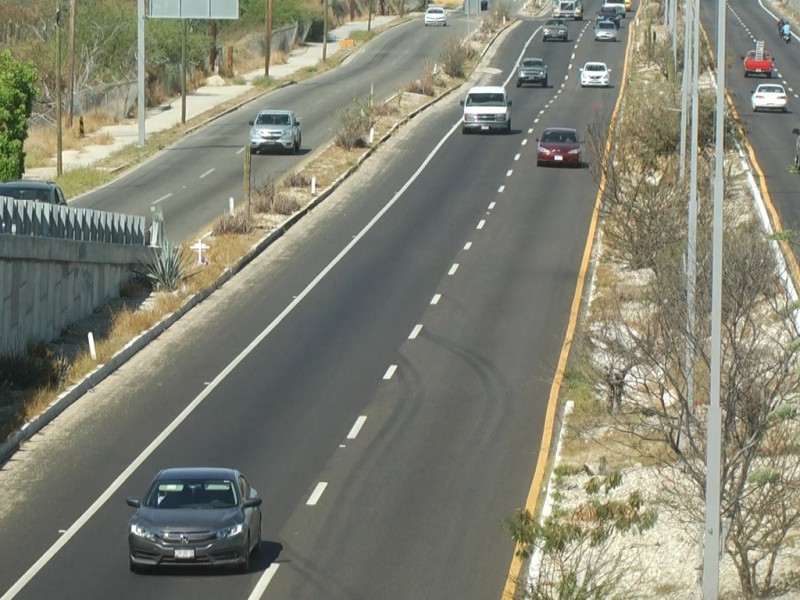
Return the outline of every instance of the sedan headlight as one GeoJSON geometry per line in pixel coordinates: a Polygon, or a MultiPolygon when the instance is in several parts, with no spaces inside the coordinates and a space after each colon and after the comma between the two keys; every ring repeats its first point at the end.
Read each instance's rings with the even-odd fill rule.
{"type": "Polygon", "coordinates": [[[538,152],[544,154],[544,155],[548,155],[552,153],[551,152],[548,148],[541,146],[540,145],[537,149],[538,152]]]}
{"type": "Polygon", "coordinates": [[[216,532],[216,536],[218,539],[222,539],[234,536],[239,534],[243,532],[244,526],[243,522],[232,526],[221,529],[216,532]]]}
{"type": "Polygon", "coordinates": [[[579,155],[580,153],[580,149],[578,148],[576,148],[569,151],[568,154],[573,155],[579,155]]]}
{"type": "Polygon", "coordinates": [[[130,531],[132,534],[150,541],[156,541],[156,533],[153,531],[142,526],[137,523],[132,523],[130,527],[130,531]]]}

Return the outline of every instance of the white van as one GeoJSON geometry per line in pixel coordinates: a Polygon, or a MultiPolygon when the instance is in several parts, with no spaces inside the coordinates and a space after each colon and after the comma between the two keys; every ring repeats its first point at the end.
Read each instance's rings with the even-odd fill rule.
{"type": "Polygon", "coordinates": [[[510,109],[512,102],[509,98],[504,87],[500,86],[477,86],[471,88],[464,99],[460,103],[463,108],[462,133],[467,134],[476,131],[482,131],[499,130],[509,134],[511,130],[511,116],[510,109]]]}

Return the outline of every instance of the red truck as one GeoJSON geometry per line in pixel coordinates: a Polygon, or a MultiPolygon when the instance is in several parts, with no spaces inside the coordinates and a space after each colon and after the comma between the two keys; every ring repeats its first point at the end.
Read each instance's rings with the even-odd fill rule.
{"type": "Polygon", "coordinates": [[[743,58],[743,68],[745,77],[752,75],[766,75],[767,78],[771,78],[773,69],[773,60],[770,54],[764,51],[763,41],[757,42],[756,49],[748,51],[743,58]]]}

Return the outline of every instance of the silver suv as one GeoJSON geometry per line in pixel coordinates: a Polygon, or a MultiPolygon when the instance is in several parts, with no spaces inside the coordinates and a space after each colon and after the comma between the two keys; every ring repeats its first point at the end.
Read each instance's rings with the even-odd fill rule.
{"type": "Polygon", "coordinates": [[[251,126],[249,134],[250,154],[263,153],[275,149],[295,154],[299,151],[302,142],[300,122],[293,111],[271,109],[260,111],[254,120],[249,122],[251,126]]]}

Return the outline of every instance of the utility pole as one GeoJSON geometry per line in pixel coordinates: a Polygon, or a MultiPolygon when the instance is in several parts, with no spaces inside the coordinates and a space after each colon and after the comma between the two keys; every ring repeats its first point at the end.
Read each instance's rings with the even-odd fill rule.
{"type": "Polygon", "coordinates": [[[327,0],[323,0],[323,50],[322,59],[325,63],[327,59],[327,49],[328,27],[328,7],[327,0]]]}
{"type": "Polygon", "coordinates": [[[73,125],[74,107],[75,62],[75,34],[76,12],[76,0],[70,0],[68,28],[68,49],[69,71],[68,75],[69,79],[68,84],[68,111],[67,124],[70,129],[73,125]]]}
{"type": "Polygon", "coordinates": [[[269,70],[271,59],[271,45],[272,23],[272,0],[265,0],[265,69],[264,73],[266,78],[269,78],[269,70]]]}
{"type": "Polygon", "coordinates": [[[181,50],[181,123],[186,124],[187,84],[187,49],[188,27],[188,19],[183,19],[181,50]]]}
{"type": "Polygon", "coordinates": [[[55,83],[56,89],[56,119],[57,141],[57,177],[62,175],[62,88],[61,65],[62,60],[61,53],[61,31],[60,27],[61,13],[60,7],[56,12],[56,43],[57,47],[56,52],[56,79],[55,83]]]}

